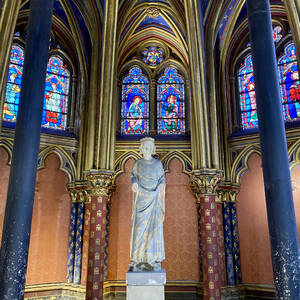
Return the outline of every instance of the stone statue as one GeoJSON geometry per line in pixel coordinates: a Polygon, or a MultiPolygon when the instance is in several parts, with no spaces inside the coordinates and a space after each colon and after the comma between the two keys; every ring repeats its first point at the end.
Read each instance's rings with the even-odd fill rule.
{"type": "Polygon", "coordinates": [[[132,215],[132,225],[130,245],[130,258],[129,271],[161,271],[161,261],[165,259],[164,243],[163,236],[163,225],[165,210],[165,176],[163,167],[161,162],[152,156],[155,152],[154,138],[147,137],[140,140],[140,151],[143,157],[134,164],[131,175],[131,182],[134,195],[132,215]]]}

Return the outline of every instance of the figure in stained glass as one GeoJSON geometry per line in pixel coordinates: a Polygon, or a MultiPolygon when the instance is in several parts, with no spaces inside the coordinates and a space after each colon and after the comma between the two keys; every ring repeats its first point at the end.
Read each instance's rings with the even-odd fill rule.
{"type": "Polygon", "coordinates": [[[20,85],[16,84],[16,83],[18,76],[17,70],[15,73],[14,70],[15,70],[12,66],[12,69],[10,69],[9,81],[7,85],[6,94],[6,101],[4,105],[4,120],[11,121],[16,121],[17,114],[18,112],[18,108],[20,96],[20,92],[21,90],[20,85]]]}
{"type": "Polygon", "coordinates": [[[70,76],[69,72],[63,64],[63,61],[58,57],[54,56],[50,58],[47,68],[47,72],[45,88],[44,103],[42,122],[42,125],[45,127],[62,130],[66,128],[67,113],[70,76]]]}
{"type": "Polygon", "coordinates": [[[281,40],[281,38],[284,36],[281,34],[282,30],[281,26],[278,26],[278,25],[274,27],[273,30],[273,39],[275,43],[276,43],[281,40]]]}
{"type": "Polygon", "coordinates": [[[142,133],[143,112],[141,107],[139,106],[142,102],[142,98],[140,96],[136,96],[132,99],[132,103],[129,108],[127,116],[128,116],[128,120],[129,124],[128,123],[129,131],[133,133],[135,132],[139,132],[142,133]]]}
{"type": "Polygon", "coordinates": [[[291,43],[286,46],[284,51],[284,55],[279,58],[278,65],[280,78],[281,92],[283,105],[284,115],[284,119],[287,121],[297,121],[300,117],[300,88],[299,77],[298,64],[297,66],[295,47],[294,43],[291,43]]]}
{"type": "Polygon", "coordinates": [[[58,125],[59,121],[59,114],[61,103],[61,95],[57,93],[57,86],[54,82],[51,85],[51,90],[48,90],[45,95],[45,99],[46,117],[45,117],[47,124],[46,122],[45,126],[54,127],[58,125]]]}
{"type": "Polygon", "coordinates": [[[23,49],[18,46],[13,45],[12,48],[8,76],[8,80],[6,88],[4,108],[3,115],[3,121],[15,122],[17,117],[20,97],[21,85],[23,68],[24,58],[24,54],[23,49]]]}
{"type": "Polygon", "coordinates": [[[244,62],[239,70],[238,74],[239,78],[238,82],[239,82],[240,103],[241,111],[241,118],[243,129],[257,128],[258,124],[256,105],[255,88],[252,62],[252,58],[250,55],[245,58],[244,62]]]}
{"type": "Polygon", "coordinates": [[[165,116],[164,123],[165,121],[165,127],[168,132],[176,133],[178,130],[177,125],[178,111],[178,105],[176,104],[177,100],[175,95],[171,95],[167,97],[167,105],[163,103],[162,104],[162,109],[166,111],[165,116]]]}
{"type": "Polygon", "coordinates": [[[295,84],[295,82],[299,80],[299,73],[296,69],[291,75],[291,79],[295,81],[294,82],[291,86],[290,85],[289,92],[290,100],[292,101],[296,101],[298,104],[300,101],[300,85],[295,84]]]}
{"type": "Polygon", "coordinates": [[[174,67],[168,67],[158,81],[158,97],[157,110],[158,120],[157,118],[158,132],[160,134],[181,134],[185,133],[185,119],[184,91],[184,82],[182,78],[174,67]]]}
{"type": "Polygon", "coordinates": [[[138,66],[134,66],[129,70],[129,74],[124,79],[122,83],[122,98],[121,121],[121,128],[122,134],[144,134],[148,133],[149,127],[149,83],[147,78],[143,75],[141,70],[138,66]]]}

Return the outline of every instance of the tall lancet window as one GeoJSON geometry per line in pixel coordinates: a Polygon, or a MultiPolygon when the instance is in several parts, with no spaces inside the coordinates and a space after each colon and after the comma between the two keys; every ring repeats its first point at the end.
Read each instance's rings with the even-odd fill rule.
{"type": "Polygon", "coordinates": [[[252,56],[248,55],[245,59],[238,71],[238,78],[239,90],[240,102],[241,118],[242,128],[247,129],[256,128],[258,125],[257,113],[256,109],[256,105],[255,88],[253,71],[252,56]]]}
{"type": "Polygon", "coordinates": [[[67,125],[68,102],[69,98],[70,82],[70,72],[64,64],[61,58],[57,56],[52,56],[49,60],[47,67],[47,71],[45,88],[44,103],[42,121],[42,126],[55,129],[61,130],[65,130],[67,125]]]}
{"type": "MultiPolygon", "coordinates": [[[[48,61],[46,77],[42,121],[42,127],[45,127],[62,131],[66,130],[68,114],[70,89],[70,72],[67,67],[59,56],[53,55],[48,61]]],[[[12,123],[16,122],[19,106],[24,58],[24,51],[19,45],[13,45],[11,53],[8,77],[6,89],[3,113],[3,121],[12,123]]]]}
{"type": "Polygon", "coordinates": [[[285,121],[292,122],[299,120],[300,116],[300,87],[298,67],[296,58],[296,54],[295,47],[294,43],[291,43],[286,46],[284,50],[284,54],[279,58],[278,65],[280,80],[280,85],[282,98],[284,117],[285,121]]]}
{"type": "Polygon", "coordinates": [[[164,72],[162,76],[158,78],[157,95],[157,134],[164,134],[179,135],[185,133],[185,103],[184,82],[183,78],[174,67],[167,67],[164,72]]]}
{"type": "Polygon", "coordinates": [[[14,45],[12,47],[9,67],[8,78],[6,89],[4,106],[3,115],[3,121],[11,122],[15,122],[17,117],[19,106],[20,94],[23,68],[24,60],[24,50],[20,46],[14,45]]]}
{"type": "Polygon", "coordinates": [[[138,66],[133,66],[129,71],[128,75],[123,79],[122,84],[122,96],[121,119],[121,133],[125,135],[136,134],[148,134],[149,130],[149,81],[145,75],[142,72],[141,68],[138,66]]]}

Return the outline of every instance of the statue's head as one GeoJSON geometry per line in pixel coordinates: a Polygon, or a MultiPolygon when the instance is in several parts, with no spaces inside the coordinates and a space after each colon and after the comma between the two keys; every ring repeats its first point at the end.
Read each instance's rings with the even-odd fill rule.
{"type": "Polygon", "coordinates": [[[141,154],[143,155],[144,159],[151,159],[153,154],[154,156],[156,149],[154,142],[155,141],[154,139],[150,137],[147,137],[140,140],[140,147],[139,149],[141,154]]]}

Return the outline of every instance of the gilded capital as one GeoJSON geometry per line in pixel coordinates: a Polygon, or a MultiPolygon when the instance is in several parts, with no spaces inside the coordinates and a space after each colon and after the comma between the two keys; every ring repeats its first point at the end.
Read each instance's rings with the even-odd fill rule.
{"type": "Polygon", "coordinates": [[[87,184],[87,182],[75,182],[68,185],[68,190],[70,194],[72,202],[90,202],[90,197],[89,188],[87,184]]]}
{"type": "Polygon", "coordinates": [[[191,188],[197,199],[199,200],[199,199],[201,195],[210,194],[216,194],[216,190],[219,184],[223,178],[223,171],[219,170],[216,170],[209,169],[205,170],[201,170],[194,172],[191,178],[190,183],[191,188]]]}
{"type": "Polygon", "coordinates": [[[113,192],[115,188],[114,184],[113,183],[113,175],[109,173],[101,173],[103,172],[96,173],[92,172],[87,175],[87,179],[90,185],[91,193],[91,195],[96,196],[105,196],[110,197],[113,192]]]}
{"type": "Polygon", "coordinates": [[[217,195],[219,196],[219,200],[223,202],[236,202],[236,197],[238,194],[240,190],[240,185],[229,182],[223,182],[218,186],[217,191],[217,195]]]}

